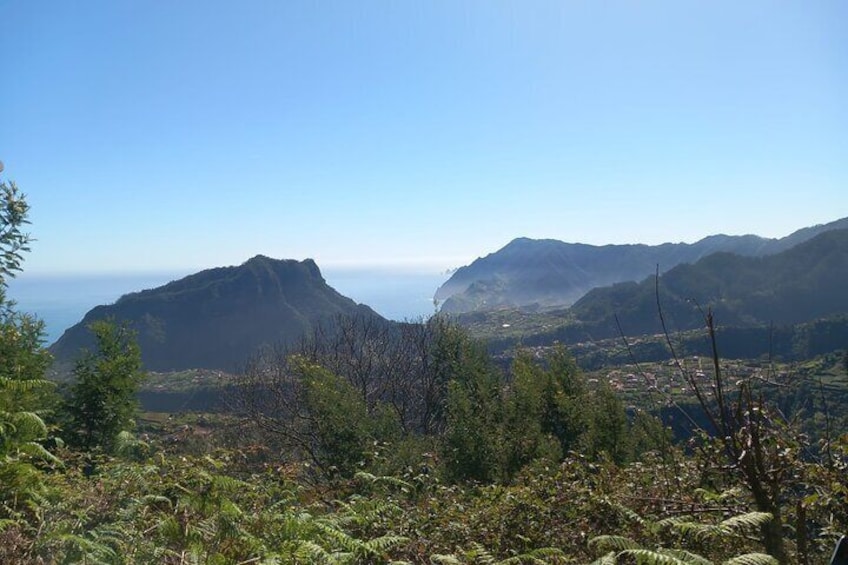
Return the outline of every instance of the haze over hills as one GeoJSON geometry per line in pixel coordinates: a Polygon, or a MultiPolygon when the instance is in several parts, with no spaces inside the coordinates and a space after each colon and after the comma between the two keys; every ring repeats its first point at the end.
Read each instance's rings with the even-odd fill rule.
{"type": "MultiPolygon", "coordinates": [[[[703,327],[704,313],[708,307],[712,309],[718,323],[727,326],[790,325],[848,313],[848,228],[822,233],[783,252],[763,257],[749,257],[723,252],[705,257],[693,264],[681,264],[664,273],[659,280],[659,293],[668,329],[676,331],[703,327]]],[[[592,336],[612,337],[618,334],[615,316],[620,320],[623,331],[630,335],[657,333],[661,331],[656,304],[656,286],[654,276],[639,283],[627,282],[592,290],[571,307],[570,312],[592,336]]]]}
{"type": "Polygon", "coordinates": [[[441,310],[448,313],[459,313],[507,308],[560,308],[569,306],[593,289],[627,281],[638,281],[655,272],[658,264],[662,273],[682,263],[692,263],[715,252],[726,252],[749,257],[761,257],[782,252],[825,232],[848,227],[848,217],[833,222],[801,229],[783,238],[774,239],[750,235],[737,236],[713,235],[693,243],[667,243],[654,246],[638,244],[598,246],[552,240],[515,239],[500,250],[459,269],[436,291],[435,298],[442,303],[441,310]]]}
{"type": "MultiPolygon", "coordinates": [[[[848,296],[843,289],[848,276],[848,218],[799,231],[781,239],[717,235],[689,244],[591,246],[548,240],[516,239],[504,248],[459,270],[436,293],[444,297],[476,273],[490,273],[489,279],[476,280],[447,298],[442,310],[450,313],[472,311],[481,313],[500,308],[556,307],[575,302],[565,316],[576,323],[567,330],[591,339],[615,335],[614,315],[618,315],[630,335],[658,332],[652,277],[637,283],[653,273],[658,263],[666,271],[661,279],[668,320],[675,330],[699,326],[701,318],[688,299],[714,307],[723,324],[740,326],[766,323],[791,324],[848,312],[848,296]]],[[[314,261],[275,260],[259,255],[238,266],[206,270],[159,287],[122,296],[116,303],[91,309],[81,322],[68,329],[50,349],[59,364],[67,364],[77,357],[80,349],[94,345],[87,327],[94,320],[110,318],[128,322],[137,332],[147,370],[168,371],[195,368],[236,370],[261,346],[291,343],[317,324],[340,315],[367,315],[382,319],[368,306],[358,304],[329,287],[314,261]]]]}
{"type": "Polygon", "coordinates": [[[92,348],[93,340],[86,326],[96,320],[111,318],[127,322],[137,331],[145,368],[156,372],[197,368],[233,370],[245,362],[260,346],[284,344],[297,339],[316,324],[339,315],[364,315],[382,318],[367,306],[358,304],[328,286],[314,260],[278,260],[259,255],[238,266],[209,269],[153,289],[125,295],[112,305],[99,306],[89,311],[81,322],[68,329],[50,349],[59,364],[71,362],[83,347],[92,348]]]}

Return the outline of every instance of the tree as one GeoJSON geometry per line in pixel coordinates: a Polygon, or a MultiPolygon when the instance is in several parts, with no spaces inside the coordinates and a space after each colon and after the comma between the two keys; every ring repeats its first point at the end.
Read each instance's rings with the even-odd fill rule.
{"type": "MultiPolygon", "coordinates": [[[[329,468],[321,451],[317,422],[321,417],[316,395],[309,399],[311,376],[315,377],[318,366],[334,376],[320,379],[329,382],[328,391],[344,389],[342,396],[349,405],[349,416],[360,415],[359,407],[364,407],[365,415],[372,423],[373,439],[409,446],[420,440],[440,436],[446,429],[448,382],[457,379],[470,365],[462,360],[467,356],[467,335],[447,319],[437,316],[420,323],[389,324],[372,316],[362,317],[340,316],[316,327],[296,345],[265,349],[252,359],[238,377],[227,400],[234,411],[245,416],[260,437],[259,442],[312,460],[319,469],[329,468]]],[[[391,457],[392,464],[400,459],[391,457]]]]}
{"type": "Polygon", "coordinates": [[[483,347],[458,330],[450,339],[446,339],[441,350],[450,369],[451,376],[447,388],[445,430],[441,438],[442,458],[448,478],[454,480],[490,481],[496,478],[500,472],[498,457],[500,446],[499,428],[503,418],[503,404],[500,391],[501,375],[483,347]]]}
{"type": "Polygon", "coordinates": [[[303,389],[302,399],[309,423],[304,431],[309,437],[309,451],[317,465],[330,476],[338,475],[350,477],[358,470],[366,458],[366,447],[378,439],[377,419],[369,417],[365,400],[357,395],[357,390],[344,379],[319,366],[311,364],[302,359],[294,359],[293,364],[303,389]]]}
{"type": "Polygon", "coordinates": [[[70,397],[66,403],[66,412],[69,417],[69,429],[74,435],[69,438],[75,445],[87,450],[97,449],[112,450],[119,433],[131,429],[137,409],[136,393],[144,377],[140,349],[135,340],[134,332],[124,325],[118,325],[112,321],[95,321],[89,327],[96,339],[97,352],[85,352],[77,362],[74,371],[76,381],[72,387],[70,397]]]}
{"type": "Polygon", "coordinates": [[[562,455],[558,439],[550,431],[545,429],[547,422],[543,415],[548,407],[550,384],[546,371],[531,356],[528,352],[519,352],[512,365],[512,385],[504,400],[503,417],[500,428],[500,439],[501,479],[508,480],[517,474],[525,465],[539,458],[546,458],[552,461],[559,461],[562,455]]]}
{"type": "Polygon", "coordinates": [[[594,393],[590,402],[589,427],[587,435],[587,450],[592,454],[606,453],[610,458],[618,464],[626,463],[630,459],[632,450],[632,440],[631,429],[625,409],[621,399],[617,396],[608,383],[602,383],[594,393]]]}
{"type": "Polygon", "coordinates": [[[557,346],[546,359],[547,370],[542,371],[543,394],[542,428],[545,433],[553,435],[558,441],[563,455],[571,451],[585,448],[584,441],[589,425],[588,421],[587,390],[585,377],[569,352],[563,346],[557,346]]]}
{"type": "Polygon", "coordinates": [[[40,461],[59,462],[39,443],[49,435],[43,416],[52,403],[51,384],[43,378],[50,363],[50,355],[43,349],[43,323],[28,315],[16,312],[12,301],[7,300],[5,291],[8,278],[21,271],[22,253],[29,250],[30,236],[21,230],[26,223],[29,208],[24,196],[13,183],[1,182],[0,187],[0,486],[0,520],[5,516],[5,510],[13,511],[26,507],[29,501],[37,496],[43,485],[37,467],[32,464],[40,461]]]}
{"type": "Polygon", "coordinates": [[[0,286],[5,287],[6,283],[6,277],[13,276],[20,271],[23,258],[22,253],[29,251],[30,235],[21,231],[22,227],[30,222],[27,219],[29,208],[24,194],[20,193],[14,182],[7,183],[3,182],[0,185],[0,286]]]}

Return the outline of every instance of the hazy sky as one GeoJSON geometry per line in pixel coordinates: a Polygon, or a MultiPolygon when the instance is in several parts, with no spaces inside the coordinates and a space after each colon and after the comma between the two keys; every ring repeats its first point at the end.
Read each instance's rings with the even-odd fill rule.
{"type": "Polygon", "coordinates": [[[25,266],[29,272],[176,269],[237,264],[258,253],[281,258],[315,258],[319,265],[421,263],[442,268],[462,265],[521,236],[593,243],[692,241],[713,233],[783,235],[801,227],[848,216],[848,1],[712,1],[706,2],[436,1],[78,1],[0,0],[0,159],[6,164],[3,180],[15,180],[30,198],[35,244],[25,266]]]}

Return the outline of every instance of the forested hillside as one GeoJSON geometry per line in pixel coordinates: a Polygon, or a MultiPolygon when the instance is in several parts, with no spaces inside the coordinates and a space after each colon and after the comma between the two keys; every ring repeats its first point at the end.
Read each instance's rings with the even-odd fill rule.
{"type": "Polygon", "coordinates": [[[443,302],[442,311],[453,314],[502,308],[548,308],[569,306],[593,289],[627,281],[639,281],[659,268],[664,272],[682,263],[693,263],[713,253],[725,252],[748,257],[761,257],[782,252],[827,231],[848,228],[848,217],[827,224],[801,229],[783,238],[771,239],[751,235],[739,236],[713,235],[691,244],[669,243],[654,246],[644,245],[612,245],[598,246],[549,240],[515,239],[500,250],[459,269],[436,291],[435,298],[443,302]]]}
{"type": "Polygon", "coordinates": [[[379,318],[369,307],[357,304],[328,286],[314,261],[277,260],[259,255],[238,266],[206,270],[160,287],[123,296],[115,304],[99,306],[89,311],[81,322],[68,329],[50,349],[58,363],[68,365],[82,348],[91,347],[93,342],[87,328],[93,321],[110,319],[128,323],[137,333],[146,370],[167,371],[197,368],[234,370],[242,365],[261,347],[274,347],[296,341],[304,333],[322,323],[330,323],[337,315],[364,315],[379,318]]]}
{"type": "Polygon", "coordinates": [[[617,317],[627,335],[659,333],[662,329],[659,322],[657,298],[661,301],[662,310],[670,330],[686,330],[702,327],[704,310],[711,308],[722,324],[727,326],[790,325],[830,316],[848,313],[848,295],[845,291],[845,283],[848,279],[848,230],[835,230],[823,233],[808,241],[779,254],[758,258],[722,253],[713,254],[691,265],[681,265],[663,274],[657,283],[653,276],[639,283],[623,283],[593,290],[571,308],[571,314],[588,328],[596,338],[615,336],[618,332],[617,317]]]}

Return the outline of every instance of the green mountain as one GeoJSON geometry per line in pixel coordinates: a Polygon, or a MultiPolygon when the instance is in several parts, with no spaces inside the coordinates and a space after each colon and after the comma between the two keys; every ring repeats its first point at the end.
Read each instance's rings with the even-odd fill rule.
{"type": "Polygon", "coordinates": [[[742,256],[761,257],[781,252],[827,231],[848,228],[848,217],[827,224],[801,229],[784,238],[770,239],[752,235],[737,236],[713,235],[692,244],[670,243],[655,246],[643,245],[615,245],[597,246],[549,240],[515,239],[500,250],[459,269],[436,291],[435,298],[442,303],[442,312],[459,313],[507,308],[553,308],[569,306],[593,289],[627,281],[638,281],[655,272],[658,264],[662,272],[684,263],[691,263],[717,252],[727,252],[742,256]]]}
{"type": "MultiPolygon", "coordinates": [[[[659,277],[659,296],[668,329],[674,331],[703,327],[703,313],[710,307],[718,323],[727,326],[749,326],[767,324],[790,325],[848,313],[848,228],[822,233],[781,253],[762,257],[746,257],[729,253],[715,253],[692,264],[681,264],[659,277]]],[[[592,290],[572,306],[570,312],[586,332],[596,338],[618,335],[615,319],[616,315],[625,333],[630,335],[658,333],[661,329],[657,306],[657,282],[653,276],[639,283],[629,282],[592,290]]]]}
{"type": "Polygon", "coordinates": [[[205,270],[157,288],[125,295],[112,305],[99,306],[89,311],[81,322],[68,329],[50,349],[59,365],[66,365],[78,356],[81,348],[89,348],[94,344],[86,326],[94,320],[110,318],[127,322],[137,331],[145,368],[154,372],[198,368],[232,370],[244,363],[260,347],[291,343],[320,322],[329,321],[339,315],[362,315],[379,317],[374,311],[343,296],[327,285],[314,261],[277,260],[259,255],[236,267],[225,267],[205,270]]]}

